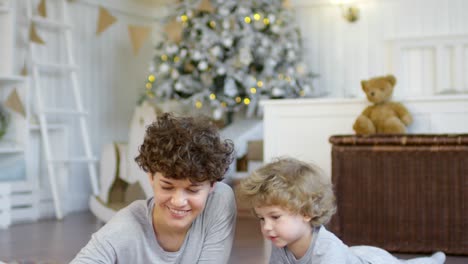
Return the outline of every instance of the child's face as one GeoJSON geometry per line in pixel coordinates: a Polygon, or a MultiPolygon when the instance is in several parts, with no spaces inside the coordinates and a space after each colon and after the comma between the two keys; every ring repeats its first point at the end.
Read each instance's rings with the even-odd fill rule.
{"type": "Polygon", "coordinates": [[[195,219],[204,209],[209,194],[214,186],[208,181],[198,183],[194,183],[187,179],[183,180],[178,180],[164,177],[164,175],[160,173],[155,173],[153,177],[149,176],[153,187],[155,205],[153,213],[153,219],[154,221],[166,227],[176,230],[187,230],[195,219]]]}
{"type": "Polygon", "coordinates": [[[311,218],[290,212],[278,206],[265,206],[263,207],[255,207],[254,209],[256,214],[260,221],[261,229],[263,236],[267,239],[271,240],[275,246],[281,248],[287,246],[291,249],[298,245],[303,245],[304,242],[308,246],[311,235],[312,228],[309,222],[311,218]]]}

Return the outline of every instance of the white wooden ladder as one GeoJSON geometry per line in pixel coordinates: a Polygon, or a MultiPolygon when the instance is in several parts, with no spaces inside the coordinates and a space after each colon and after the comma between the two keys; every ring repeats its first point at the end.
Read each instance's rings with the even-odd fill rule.
{"type": "MultiPolygon", "coordinates": [[[[56,20],[35,15],[36,7],[33,0],[26,0],[27,14],[30,25],[38,29],[47,29],[55,35],[64,39],[64,50],[65,56],[59,56],[63,62],[57,62],[51,63],[47,61],[40,61],[38,54],[38,48],[37,43],[29,41],[29,52],[30,64],[32,71],[32,84],[34,89],[36,109],[41,133],[42,146],[44,151],[47,168],[54,204],[55,214],[58,219],[62,219],[64,215],[62,204],[60,189],[60,185],[57,177],[59,172],[58,165],[68,167],[72,164],[79,164],[86,165],[92,187],[92,191],[94,195],[98,195],[98,184],[96,166],[97,159],[93,156],[91,146],[86,117],[89,115],[84,111],[80,91],[80,87],[77,74],[77,69],[73,55],[71,29],[69,22],[68,4],[66,0],[48,0],[47,4],[54,4],[56,9],[62,16],[56,20]],[[72,154],[71,152],[65,157],[57,155],[59,153],[54,153],[55,145],[60,143],[51,138],[49,127],[53,125],[54,118],[76,118],[76,121],[80,136],[77,137],[73,147],[82,147],[83,148],[80,154],[72,154]],[[50,105],[49,102],[44,101],[50,94],[44,94],[44,90],[41,86],[41,81],[44,77],[45,72],[49,73],[53,72],[57,78],[61,77],[66,79],[70,87],[62,87],[70,90],[69,96],[72,103],[68,107],[50,105]]],[[[59,52],[59,48],[55,52],[59,52]]]]}

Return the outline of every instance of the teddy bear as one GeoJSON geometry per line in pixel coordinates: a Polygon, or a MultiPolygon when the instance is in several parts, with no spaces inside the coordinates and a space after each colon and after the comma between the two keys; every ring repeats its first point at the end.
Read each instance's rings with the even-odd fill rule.
{"type": "Polygon", "coordinates": [[[354,131],[358,134],[362,134],[364,135],[378,133],[383,133],[390,134],[397,133],[401,134],[406,132],[406,126],[412,123],[412,117],[408,110],[400,103],[390,101],[396,81],[396,78],[392,75],[373,77],[368,80],[362,80],[361,83],[362,88],[366,95],[368,100],[374,104],[368,106],[356,120],[353,126],[354,131]]]}

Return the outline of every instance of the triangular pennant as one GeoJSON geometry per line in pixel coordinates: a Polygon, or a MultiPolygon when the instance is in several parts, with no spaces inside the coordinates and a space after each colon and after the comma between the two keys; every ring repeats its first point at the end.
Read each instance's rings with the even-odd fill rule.
{"type": "Polygon", "coordinates": [[[47,17],[46,0],[41,0],[38,6],[38,14],[43,17],[47,17]]]}
{"type": "Polygon", "coordinates": [[[27,76],[28,74],[26,61],[25,61],[22,69],[20,74],[23,76],[27,76]]]}
{"type": "Polygon", "coordinates": [[[290,0],[283,0],[282,6],[285,8],[291,8],[291,5],[290,0]]]}
{"type": "Polygon", "coordinates": [[[210,0],[201,0],[201,1],[198,7],[198,11],[203,12],[213,13],[215,10],[215,9],[212,4],[210,0]]]}
{"type": "Polygon", "coordinates": [[[167,23],[164,29],[164,31],[167,35],[169,39],[170,40],[175,43],[179,43],[182,39],[183,26],[182,23],[181,23],[175,19],[174,19],[167,23]]]}
{"type": "Polygon", "coordinates": [[[34,23],[31,23],[29,35],[30,41],[34,42],[41,45],[45,44],[44,40],[39,36],[36,30],[34,23]]]}
{"type": "Polygon", "coordinates": [[[98,35],[104,31],[113,24],[117,21],[116,17],[112,16],[109,12],[109,11],[102,7],[100,7],[99,10],[98,26],[97,27],[96,35],[98,35]]]}
{"type": "Polygon", "coordinates": [[[128,27],[129,33],[133,48],[134,54],[137,55],[140,49],[143,45],[145,41],[148,37],[150,32],[150,28],[141,26],[129,25],[128,27]]]}
{"type": "Polygon", "coordinates": [[[20,114],[24,117],[26,116],[25,110],[23,105],[17,92],[15,88],[10,95],[8,97],[4,105],[14,111],[20,114]]]}

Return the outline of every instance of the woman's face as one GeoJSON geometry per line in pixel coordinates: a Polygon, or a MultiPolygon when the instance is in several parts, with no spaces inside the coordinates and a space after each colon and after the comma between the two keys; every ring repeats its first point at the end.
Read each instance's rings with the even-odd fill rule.
{"type": "Polygon", "coordinates": [[[209,194],[212,190],[215,184],[211,185],[209,181],[199,182],[192,182],[188,179],[178,180],[164,177],[164,175],[160,173],[155,173],[153,178],[149,174],[153,189],[155,206],[153,212],[153,220],[175,231],[184,231],[188,230],[195,219],[204,209],[209,194]]]}

